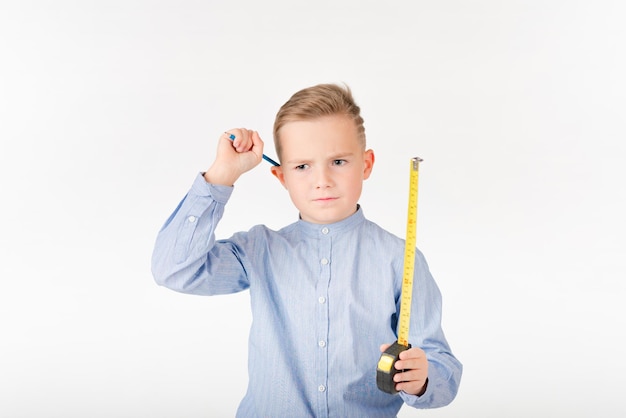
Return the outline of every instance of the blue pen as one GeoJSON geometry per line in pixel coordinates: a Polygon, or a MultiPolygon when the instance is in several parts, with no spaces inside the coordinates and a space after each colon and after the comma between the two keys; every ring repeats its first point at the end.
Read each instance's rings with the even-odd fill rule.
{"type": "MultiPolygon", "coordinates": [[[[270,163],[275,166],[277,166],[281,165],[269,157],[264,154],[262,155],[263,159],[264,159],[270,163]]],[[[230,140],[233,141],[236,137],[235,135],[227,132],[225,132],[225,133],[230,140]]]]}

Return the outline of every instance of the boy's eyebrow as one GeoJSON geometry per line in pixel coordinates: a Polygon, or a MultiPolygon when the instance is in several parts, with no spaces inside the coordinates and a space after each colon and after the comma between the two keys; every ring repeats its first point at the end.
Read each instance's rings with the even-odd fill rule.
{"type": "Polygon", "coordinates": [[[305,164],[306,164],[310,162],[310,160],[304,159],[291,159],[286,161],[283,163],[286,165],[298,164],[296,165],[305,164]]]}
{"type": "MultiPolygon", "coordinates": [[[[350,151],[346,152],[342,152],[330,155],[331,156],[326,157],[327,160],[335,160],[354,156],[356,154],[353,152],[348,152],[350,151]]],[[[304,158],[294,158],[289,160],[285,161],[285,164],[300,164],[309,163],[314,159],[304,158]]]]}

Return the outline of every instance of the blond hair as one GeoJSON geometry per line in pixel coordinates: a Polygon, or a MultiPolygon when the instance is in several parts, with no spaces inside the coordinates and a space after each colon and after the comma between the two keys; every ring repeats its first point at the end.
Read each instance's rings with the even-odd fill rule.
{"type": "Polygon", "coordinates": [[[280,108],[276,116],[273,129],[275,149],[279,159],[281,158],[280,129],[288,122],[313,120],[320,117],[336,115],[343,115],[352,119],[357,129],[358,139],[364,150],[366,145],[364,122],[360,114],[360,108],[355,102],[350,89],[347,85],[341,86],[333,84],[320,84],[300,90],[292,95],[290,99],[280,108]]]}

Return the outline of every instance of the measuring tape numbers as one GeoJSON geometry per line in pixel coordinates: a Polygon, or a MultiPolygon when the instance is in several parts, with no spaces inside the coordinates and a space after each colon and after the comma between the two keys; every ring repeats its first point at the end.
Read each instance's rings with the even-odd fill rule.
{"type": "Polygon", "coordinates": [[[378,362],[376,379],[378,388],[386,393],[393,394],[398,392],[395,388],[394,375],[402,371],[395,369],[395,364],[401,352],[410,348],[412,346],[408,343],[411,310],[413,281],[415,262],[416,236],[418,189],[419,165],[423,160],[419,156],[411,159],[409,186],[409,196],[404,258],[404,267],[401,294],[401,304],[398,329],[398,338],[389,348],[382,353],[378,362]]]}

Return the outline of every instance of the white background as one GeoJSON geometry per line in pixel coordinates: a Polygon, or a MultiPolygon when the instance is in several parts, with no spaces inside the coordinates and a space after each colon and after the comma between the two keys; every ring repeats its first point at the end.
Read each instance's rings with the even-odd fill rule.
{"type": "MultiPolygon", "coordinates": [[[[275,157],[270,130],[278,107],[295,91],[321,82],[347,82],[362,109],[370,147],[376,151],[376,164],[361,201],[368,218],[404,237],[409,158],[421,156],[418,242],[444,295],[444,330],[465,371],[457,400],[444,409],[421,411],[402,408],[401,417],[621,417],[626,415],[624,337],[626,326],[625,195],[623,161],[626,154],[625,3],[619,0],[347,1],[13,1],[0,2],[0,284],[0,417],[232,417],[246,387],[246,345],[250,318],[247,293],[209,298],[177,294],[153,284],[149,260],[157,231],[190,186],[196,173],[209,167],[220,132],[239,125],[258,130],[267,143],[266,154],[275,157]]],[[[298,215],[265,162],[239,181],[219,231],[222,237],[262,222],[276,228],[293,221],[298,215]]]]}

